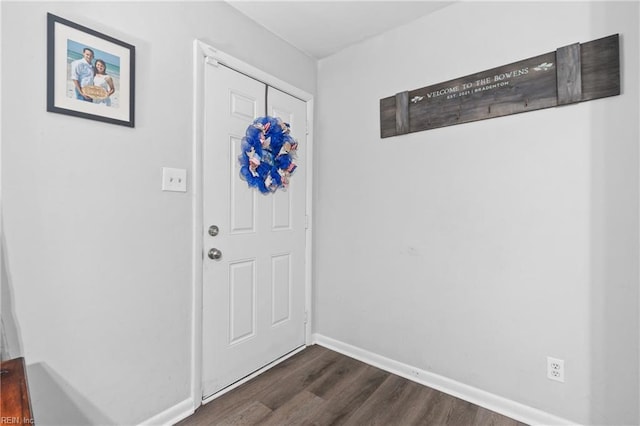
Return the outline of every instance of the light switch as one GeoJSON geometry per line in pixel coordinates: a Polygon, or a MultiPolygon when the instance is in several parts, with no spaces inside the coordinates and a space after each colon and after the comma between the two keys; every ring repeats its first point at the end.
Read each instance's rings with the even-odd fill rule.
{"type": "Polygon", "coordinates": [[[186,170],[184,169],[169,168],[163,167],[162,172],[162,190],[167,191],[186,192],[187,190],[186,180],[187,176],[186,170]]]}

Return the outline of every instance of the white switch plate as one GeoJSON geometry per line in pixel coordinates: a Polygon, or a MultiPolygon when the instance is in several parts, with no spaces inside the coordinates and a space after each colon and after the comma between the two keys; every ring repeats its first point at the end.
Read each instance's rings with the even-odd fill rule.
{"type": "Polygon", "coordinates": [[[184,169],[169,168],[163,167],[162,172],[162,190],[166,191],[187,192],[187,177],[186,170],[184,169]]]}

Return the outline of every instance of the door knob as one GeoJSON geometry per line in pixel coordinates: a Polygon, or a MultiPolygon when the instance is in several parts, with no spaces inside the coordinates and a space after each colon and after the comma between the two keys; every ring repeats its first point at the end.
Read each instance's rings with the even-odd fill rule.
{"type": "Polygon", "coordinates": [[[208,253],[208,257],[213,260],[218,260],[222,257],[222,253],[219,249],[215,248],[211,248],[208,253]]]}

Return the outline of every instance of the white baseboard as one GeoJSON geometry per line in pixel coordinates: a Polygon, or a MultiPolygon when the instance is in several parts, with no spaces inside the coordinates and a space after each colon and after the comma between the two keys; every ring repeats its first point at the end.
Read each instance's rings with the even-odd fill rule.
{"type": "Polygon", "coordinates": [[[139,426],[171,426],[194,413],[194,403],[191,397],[150,418],[140,423],[139,426]]]}
{"type": "Polygon", "coordinates": [[[322,346],[389,372],[464,400],[524,423],[531,425],[576,425],[576,423],[482,390],[456,381],[385,357],[355,346],[342,342],[320,334],[313,334],[312,338],[313,342],[322,346]]]}

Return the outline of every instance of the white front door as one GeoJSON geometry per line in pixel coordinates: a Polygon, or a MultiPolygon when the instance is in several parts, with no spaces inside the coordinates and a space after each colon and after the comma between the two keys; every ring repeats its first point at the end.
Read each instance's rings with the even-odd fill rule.
{"type": "Polygon", "coordinates": [[[305,344],[305,304],[306,134],[306,103],[224,66],[204,64],[203,213],[203,381],[203,399],[212,395],[300,346],[305,344]],[[296,161],[298,166],[287,189],[264,195],[240,178],[239,158],[242,137],[255,118],[265,115],[265,105],[269,115],[279,117],[291,127],[291,134],[299,143],[296,161]],[[222,256],[218,259],[211,259],[208,252],[215,248],[222,256]],[[210,226],[217,226],[217,235],[210,235],[210,226]]]}

